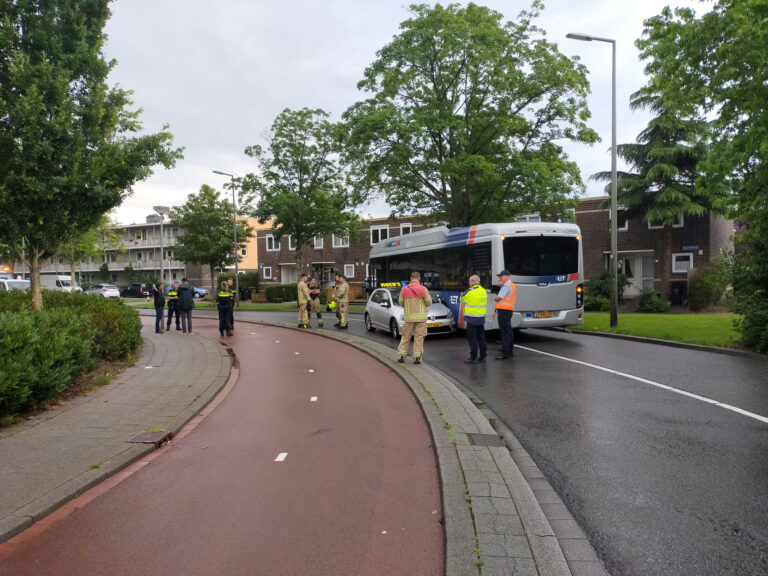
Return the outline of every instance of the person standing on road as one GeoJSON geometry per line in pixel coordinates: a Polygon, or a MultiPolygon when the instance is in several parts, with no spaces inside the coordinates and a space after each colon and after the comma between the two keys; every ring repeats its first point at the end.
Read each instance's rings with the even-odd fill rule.
{"type": "Polygon", "coordinates": [[[309,328],[309,320],[307,308],[310,303],[310,295],[307,283],[307,273],[302,273],[297,286],[297,293],[299,310],[298,315],[298,328],[309,328]]]}
{"type": "Polygon", "coordinates": [[[233,298],[233,294],[226,280],[221,282],[221,286],[217,295],[217,299],[219,322],[219,328],[220,336],[223,337],[226,329],[226,336],[232,336],[230,323],[231,311],[234,305],[233,298]]]}
{"type": "Polygon", "coordinates": [[[194,307],[194,291],[192,287],[188,282],[187,278],[183,278],[182,283],[178,290],[178,309],[181,315],[182,331],[184,335],[192,334],[192,310],[194,307]]]}
{"type": "Polygon", "coordinates": [[[168,311],[166,330],[169,331],[171,327],[172,319],[175,313],[176,319],[175,325],[177,330],[181,330],[180,321],[180,314],[178,308],[178,294],[179,282],[174,280],[171,290],[167,293],[168,311]]]}
{"type": "Polygon", "coordinates": [[[163,320],[165,304],[164,284],[162,282],[156,285],[154,292],[154,305],[156,314],[155,333],[163,333],[163,320]]]}
{"type": "Polygon", "coordinates": [[[515,306],[516,294],[516,287],[510,278],[510,272],[507,270],[502,270],[498,275],[499,292],[494,299],[496,303],[496,308],[494,312],[494,318],[498,314],[498,321],[502,343],[502,352],[494,359],[499,360],[504,360],[513,357],[514,333],[511,323],[515,306]]]}
{"type": "Polygon", "coordinates": [[[342,274],[338,274],[335,294],[335,298],[337,306],[337,313],[339,318],[339,322],[337,326],[340,329],[348,329],[348,316],[349,294],[349,285],[346,281],[346,277],[342,274]]]}
{"type": "Polygon", "coordinates": [[[463,316],[471,355],[464,362],[470,364],[477,362],[484,362],[487,356],[487,348],[485,334],[485,324],[487,301],[487,292],[480,284],[480,276],[474,275],[469,278],[469,288],[461,297],[461,301],[464,306],[463,316]]]}
{"type": "Polygon", "coordinates": [[[236,290],[234,286],[234,279],[231,277],[226,280],[227,284],[227,289],[231,294],[231,298],[232,306],[229,311],[227,321],[228,325],[228,329],[230,332],[234,331],[234,305],[237,301],[239,297],[236,290]]]}
{"type": "Polygon", "coordinates": [[[316,279],[313,277],[310,278],[308,287],[311,299],[311,303],[310,316],[309,320],[311,326],[311,315],[316,314],[319,329],[323,327],[323,319],[321,311],[320,295],[321,291],[316,279]]]}
{"type": "Polygon", "coordinates": [[[427,333],[427,309],[432,303],[432,298],[427,288],[420,283],[420,275],[419,271],[412,271],[410,279],[410,283],[403,287],[398,298],[398,302],[405,310],[401,341],[398,350],[398,362],[404,363],[410,343],[411,338],[413,335],[413,346],[414,364],[420,364],[423,353],[423,343],[427,333]]]}

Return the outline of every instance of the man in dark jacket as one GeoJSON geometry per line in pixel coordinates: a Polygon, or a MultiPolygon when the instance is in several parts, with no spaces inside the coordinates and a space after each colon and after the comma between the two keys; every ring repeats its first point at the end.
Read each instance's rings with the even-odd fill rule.
{"type": "Polygon", "coordinates": [[[187,278],[183,278],[182,283],[178,290],[178,303],[177,305],[181,315],[181,321],[183,334],[192,334],[192,318],[191,313],[194,306],[194,291],[192,287],[188,282],[187,278]]]}
{"type": "Polygon", "coordinates": [[[154,291],[154,305],[156,313],[156,318],[155,329],[156,333],[163,333],[163,319],[165,304],[164,284],[161,282],[156,287],[154,291]]]}

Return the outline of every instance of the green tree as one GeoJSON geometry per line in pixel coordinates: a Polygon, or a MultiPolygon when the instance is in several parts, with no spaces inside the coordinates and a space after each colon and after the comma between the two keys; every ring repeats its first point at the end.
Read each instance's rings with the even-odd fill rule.
{"type": "Polygon", "coordinates": [[[477,5],[411,5],[412,18],[401,23],[401,33],[377,53],[377,59],[367,68],[358,87],[371,96],[348,109],[343,116],[348,126],[346,152],[358,189],[382,191],[395,214],[428,211],[451,226],[502,220],[527,211],[562,212],[583,188],[579,169],[564,153],[558,141],[596,142],[599,138],[585,123],[590,116],[585,99],[589,87],[584,66],[560,53],[555,44],[545,41],[543,32],[532,23],[544,7],[539,0],[534,0],[530,11],[522,11],[516,22],[502,23],[502,14],[477,5]]]}
{"type": "Polygon", "coordinates": [[[647,60],[648,91],[662,96],[666,106],[684,117],[702,116],[708,120],[712,150],[699,165],[700,175],[696,183],[701,192],[708,195],[715,206],[746,224],[744,233],[735,238],[745,252],[735,267],[737,274],[747,274],[748,278],[734,278],[734,295],[740,310],[745,316],[741,331],[746,344],[765,347],[768,337],[765,311],[768,307],[768,267],[752,265],[768,260],[768,115],[768,50],[768,4],[763,0],[718,0],[710,11],[698,18],[692,9],[663,10],[661,14],[646,21],[644,35],[637,43],[642,59],[647,60]]]}
{"type": "Polygon", "coordinates": [[[284,236],[290,236],[296,245],[295,256],[298,270],[302,269],[302,247],[312,245],[314,237],[335,234],[339,236],[353,235],[359,228],[359,218],[354,211],[355,206],[362,200],[362,196],[352,192],[345,186],[344,169],[339,160],[342,140],[342,132],[340,126],[329,121],[326,111],[303,108],[297,111],[286,109],[279,114],[272,125],[267,150],[258,145],[247,147],[245,153],[257,161],[260,171],[246,175],[242,184],[245,192],[243,209],[248,211],[262,223],[272,219],[274,236],[278,240],[284,236]],[[257,205],[252,206],[257,197],[257,205]]]}
{"type": "MultiPolygon", "coordinates": [[[[702,138],[704,127],[700,120],[682,118],[677,114],[666,109],[660,97],[641,90],[632,95],[631,104],[632,109],[648,108],[656,115],[638,136],[635,143],[618,145],[617,154],[631,167],[629,172],[620,171],[617,175],[617,202],[623,206],[627,218],[640,217],[644,220],[664,227],[666,256],[666,261],[670,262],[672,258],[672,227],[683,216],[702,216],[707,214],[711,207],[709,197],[701,193],[695,183],[698,176],[697,165],[706,157],[707,147],[702,138]]],[[[668,294],[671,273],[669,267],[663,267],[660,290],[662,294],[668,294]]],[[[607,171],[593,174],[592,179],[610,182],[612,172],[607,171]]]]}
{"type": "MultiPolygon", "coordinates": [[[[233,206],[229,201],[220,197],[220,193],[208,185],[203,185],[198,193],[189,195],[186,203],[179,207],[173,207],[170,212],[170,220],[185,232],[177,238],[174,248],[175,258],[182,261],[209,266],[211,271],[211,294],[215,294],[218,290],[215,271],[217,268],[223,270],[226,265],[234,262],[232,255],[234,239],[233,234],[233,206]]],[[[245,221],[239,219],[237,223],[238,248],[242,249],[253,236],[253,228],[245,221]]]]}
{"type": "Polygon", "coordinates": [[[57,255],[70,266],[70,276],[76,280],[75,269],[77,263],[87,261],[94,258],[100,258],[106,250],[119,250],[122,245],[119,237],[115,232],[117,225],[106,213],[100,219],[96,225],[91,228],[80,231],[74,230],[68,234],[61,244],[57,255]]]}
{"type": "Polygon", "coordinates": [[[116,63],[105,60],[102,51],[106,37],[102,30],[110,15],[108,0],[0,0],[0,13],[3,19],[0,25],[0,228],[3,238],[31,269],[33,307],[42,308],[39,275],[42,264],[59,250],[62,239],[93,227],[102,215],[122,203],[134,183],[149,176],[155,164],[172,167],[182,150],[171,149],[172,136],[165,127],[158,133],[140,136],[139,112],[131,110],[130,92],[107,86],[107,76],[116,63]]]}

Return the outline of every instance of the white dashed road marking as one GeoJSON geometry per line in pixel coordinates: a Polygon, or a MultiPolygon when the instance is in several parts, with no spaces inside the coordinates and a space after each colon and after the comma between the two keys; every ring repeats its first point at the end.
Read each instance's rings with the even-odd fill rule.
{"type": "Polygon", "coordinates": [[[282,462],[286,460],[288,453],[280,453],[275,460],[275,462],[282,462]]]}

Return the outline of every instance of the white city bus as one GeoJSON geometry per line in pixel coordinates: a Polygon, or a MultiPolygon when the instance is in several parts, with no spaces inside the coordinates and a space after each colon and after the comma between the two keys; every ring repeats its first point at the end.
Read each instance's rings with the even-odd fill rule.
{"type": "Polygon", "coordinates": [[[373,287],[398,287],[408,282],[412,271],[419,271],[424,285],[453,311],[460,328],[465,327],[459,295],[468,287],[468,277],[474,274],[480,275],[481,283],[489,292],[486,329],[498,328],[492,314],[494,307],[493,294],[498,292],[496,274],[504,269],[509,270],[517,289],[516,304],[512,322],[514,328],[558,327],[583,324],[583,262],[581,233],[577,225],[568,223],[488,223],[467,227],[450,229],[442,226],[392,238],[378,243],[371,249],[369,274],[373,287]]]}

